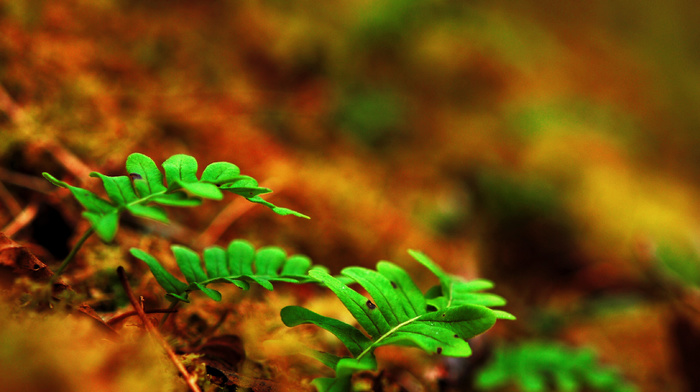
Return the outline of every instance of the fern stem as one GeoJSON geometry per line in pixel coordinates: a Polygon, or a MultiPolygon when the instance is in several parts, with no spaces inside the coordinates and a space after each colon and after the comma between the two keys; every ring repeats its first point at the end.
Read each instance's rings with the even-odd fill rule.
{"type": "Polygon", "coordinates": [[[174,313],[177,307],[180,303],[180,301],[176,301],[171,303],[169,307],[167,308],[166,312],[159,322],[158,328],[161,329],[171,314],[174,313]]]}
{"type": "Polygon", "coordinates": [[[405,321],[397,325],[390,330],[386,333],[381,336],[363,351],[356,358],[358,361],[363,358],[366,354],[370,352],[383,340],[388,337],[392,334],[397,330],[404,326],[409,324],[421,317],[423,315],[420,315],[405,321]]]}
{"type": "Polygon", "coordinates": [[[86,230],[75,245],[71,250],[57,270],[49,281],[50,285],[53,285],[58,278],[64,271],[73,259],[84,243],[95,231],[92,226],[87,230],[86,230]]]}
{"type": "Polygon", "coordinates": [[[454,282],[451,282],[449,286],[449,295],[447,305],[447,307],[450,307],[452,303],[453,297],[453,290],[454,282]]]}

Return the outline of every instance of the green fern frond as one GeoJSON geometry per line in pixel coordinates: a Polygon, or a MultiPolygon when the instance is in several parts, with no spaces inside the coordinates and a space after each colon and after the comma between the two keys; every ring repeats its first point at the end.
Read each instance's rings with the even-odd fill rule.
{"type": "Polygon", "coordinates": [[[556,391],[565,392],[588,391],[619,392],[634,392],[638,389],[626,382],[614,369],[603,367],[597,362],[594,352],[588,349],[574,349],[555,343],[533,341],[514,346],[497,348],[491,361],[477,374],[476,383],[479,389],[484,390],[499,389],[511,383],[517,385],[519,390],[526,392],[543,392],[553,390],[548,386],[553,385],[556,391]]]}
{"type": "MultiPolygon", "coordinates": [[[[481,305],[488,307],[496,307],[505,305],[506,301],[503,297],[490,293],[484,293],[481,291],[491,289],[495,286],[493,282],[485,279],[477,279],[468,281],[459,276],[447,274],[436,264],[431,259],[421,252],[413,250],[408,250],[409,254],[415,259],[422,264],[438,277],[440,285],[432,287],[425,294],[426,300],[429,305],[439,310],[451,306],[465,304],[481,305]]],[[[501,319],[516,320],[512,314],[499,310],[493,310],[497,318],[501,319]]]]}
{"type": "Polygon", "coordinates": [[[108,176],[94,171],[89,176],[101,179],[109,200],[105,200],[88,190],[70,185],[45,172],[41,174],[54,185],[69,189],[76,199],[85,209],[83,214],[102,241],[109,242],[114,238],[118,229],[119,217],[122,212],[129,211],[132,215],[168,223],[167,213],[161,206],[191,207],[200,205],[203,199],[222,200],[223,190],[240,195],[252,202],[262,204],[281,215],[293,215],[305,218],[309,217],[289,209],[278,207],[262,199],[259,195],[271,192],[268,188],[259,187],[257,181],[249,176],[241,175],[238,166],[227,162],[216,162],[209,165],[203,171],[200,179],[197,178],[198,163],[194,157],[182,154],[174,155],[163,162],[164,176],[153,160],[144,154],[133,153],[126,159],[126,169],[129,176],[108,176]]]}
{"type": "MultiPolygon", "coordinates": [[[[472,354],[467,340],[490,329],[498,318],[515,318],[508,313],[495,311],[481,304],[468,302],[475,297],[463,295],[463,285],[471,283],[446,273],[421,253],[410,251],[414,256],[437,276],[442,284],[440,292],[434,289],[430,299],[425,297],[405,270],[392,263],[384,261],[378,263],[376,271],[359,267],[349,267],[341,271],[342,275],[360,284],[372,298],[367,298],[336,278],[323,271],[310,271],[309,275],[332,290],[357,321],[367,335],[355,327],[340,321],[320,315],[303,307],[289,306],[282,309],[281,316],[284,324],[291,327],[303,324],[314,324],[331,332],[346,346],[353,358],[342,358],[321,352],[316,357],[336,372],[336,377],[315,379],[314,383],[321,392],[341,392],[348,391],[353,372],[357,370],[375,370],[374,349],[386,345],[393,345],[417,347],[428,352],[463,358],[472,354]]],[[[483,289],[484,283],[470,285],[471,292],[483,289]]]]}
{"type": "Polygon", "coordinates": [[[182,282],[165,269],[152,255],[134,247],[130,251],[132,255],[146,263],[157,281],[167,291],[167,297],[174,301],[189,302],[188,296],[191,291],[201,291],[216,302],[221,300],[221,293],[206,286],[215,283],[231,283],[245,290],[250,289],[250,283],[255,283],[269,290],[273,289],[272,282],[304,283],[314,281],[307,275],[311,271],[326,271],[322,266],[312,266],[311,260],[307,256],[297,255],[288,256],[280,247],[266,247],[256,250],[249,242],[242,240],[233,240],[226,249],[218,246],[209,247],[204,250],[201,258],[196,252],[184,246],[174,245],[171,248],[177,263],[187,282],[182,282]],[[201,263],[203,257],[204,269],[201,263]]]}

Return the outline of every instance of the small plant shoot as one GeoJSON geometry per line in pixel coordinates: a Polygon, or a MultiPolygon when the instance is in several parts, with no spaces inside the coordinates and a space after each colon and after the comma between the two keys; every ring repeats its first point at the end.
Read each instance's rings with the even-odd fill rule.
{"type": "Polygon", "coordinates": [[[342,270],[342,275],[361,285],[372,298],[367,298],[338,279],[321,270],[310,270],[309,275],[328,287],[343,303],[367,334],[344,322],[320,315],[303,307],[289,306],[282,309],[281,316],[285,325],[292,327],[302,324],[314,324],[334,334],[347,347],[351,357],[339,357],[325,352],[313,352],[313,356],[335,371],[335,378],[317,378],[313,382],[320,392],[344,392],[350,390],[352,374],[362,370],[376,370],[377,365],[374,352],[377,347],[392,345],[416,347],[431,353],[457,357],[466,357],[472,354],[467,340],[490,329],[498,319],[516,319],[513,315],[506,312],[491,309],[487,306],[500,306],[505,304],[505,300],[497,295],[479,292],[494,285],[484,279],[470,282],[446,273],[423,253],[409,250],[409,253],[438,277],[440,284],[424,295],[404,269],[392,263],[384,261],[378,263],[376,271],[359,267],[349,267],[342,270]]]}
{"type": "Polygon", "coordinates": [[[219,292],[206,286],[216,283],[229,283],[245,290],[249,289],[251,282],[273,291],[272,282],[307,283],[315,281],[307,275],[311,271],[325,271],[324,267],[313,265],[308,257],[300,255],[289,256],[279,247],[266,247],[256,250],[249,242],[242,240],[233,240],[226,249],[216,246],[206,248],[201,258],[195,251],[183,246],[173,245],[171,249],[186,282],[179,280],[166,270],[154,257],[139,249],[131,248],[131,254],[146,263],[157,281],[166,292],[166,296],[172,301],[189,302],[188,296],[190,292],[201,291],[210,298],[219,302],[222,297],[219,292]],[[201,267],[203,258],[205,268],[201,267]]]}
{"type": "Polygon", "coordinates": [[[224,191],[240,195],[252,202],[264,205],[280,215],[293,215],[305,218],[309,217],[289,209],[278,207],[258,196],[272,191],[267,188],[259,187],[257,181],[252,177],[240,174],[240,170],[236,165],[226,162],[217,162],[209,164],[203,171],[199,180],[197,176],[198,164],[194,157],[183,154],[173,155],[162,163],[165,175],[160,171],[153,160],[144,154],[133,153],[126,159],[126,170],[129,175],[109,176],[93,171],[89,176],[101,179],[109,200],[105,200],[89,190],[70,185],[45,172],[41,174],[54,185],[69,189],[76,199],[85,209],[82,215],[89,221],[93,230],[103,241],[108,242],[113,240],[117,232],[121,213],[127,211],[135,216],[168,223],[167,212],[160,206],[192,207],[200,205],[203,199],[222,200],[224,191]]]}

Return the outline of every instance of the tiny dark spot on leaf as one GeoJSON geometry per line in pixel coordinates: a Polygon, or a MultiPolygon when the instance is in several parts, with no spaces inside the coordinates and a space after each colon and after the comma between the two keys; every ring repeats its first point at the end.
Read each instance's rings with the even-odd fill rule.
{"type": "Polygon", "coordinates": [[[397,287],[396,283],[392,281],[391,284],[394,289],[398,288],[397,287]]]}
{"type": "Polygon", "coordinates": [[[444,313],[440,316],[442,317],[446,317],[446,314],[444,313]]]}
{"type": "Polygon", "coordinates": [[[367,300],[366,305],[370,310],[375,309],[376,307],[375,303],[374,305],[370,300],[367,300]]]}
{"type": "Polygon", "coordinates": [[[40,265],[38,264],[34,264],[32,268],[35,272],[36,271],[40,269],[40,265]]]}
{"type": "Polygon", "coordinates": [[[137,173],[129,173],[129,177],[133,180],[139,180],[144,178],[139,174],[137,173]]]}
{"type": "Polygon", "coordinates": [[[438,347],[437,350],[437,354],[441,354],[443,350],[442,347],[438,347]]]}
{"type": "Polygon", "coordinates": [[[459,338],[459,337],[456,333],[454,336],[455,338],[459,338]]]}

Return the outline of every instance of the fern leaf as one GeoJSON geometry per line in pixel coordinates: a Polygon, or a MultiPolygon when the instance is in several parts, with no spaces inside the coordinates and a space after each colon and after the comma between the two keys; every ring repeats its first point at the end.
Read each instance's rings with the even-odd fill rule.
{"type": "Polygon", "coordinates": [[[216,162],[207,166],[203,172],[201,180],[197,178],[198,163],[194,157],[183,154],[174,155],[162,163],[167,186],[163,183],[164,177],[153,160],[144,154],[133,153],[126,159],[126,169],[130,176],[108,176],[94,171],[89,175],[101,180],[109,201],[101,198],[88,190],[73,186],[59,180],[47,173],[43,173],[44,177],[54,185],[69,189],[76,199],[86,210],[83,214],[101,239],[109,243],[114,237],[118,229],[119,217],[122,212],[128,211],[135,216],[169,223],[166,211],[159,206],[195,207],[201,204],[201,198],[219,200],[223,198],[222,189],[242,195],[252,202],[264,205],[281,215],[294,215],[306,218],[309,217],[294,211],[278,207],[258,197],[258,195],[272,191],[266,188],[259,187],[257,181],[251,177],[240,175],[240,170],[236,165],[226,162],[216,162]]]}
{"type": "Polygon", "coordinates": [[[517,385],[519,390],[537,392],[550,390],[548,385],[552,384],[556,386],[556,390],[573,392],[577,391],[632,392],[638,389],[626,382],[614,369],[603,367],[597,363],[595,355],[592,351],[585,349],[572,349],[557,343],[532,341],[518,345],[501,347],[497,348],[491,361],[478,372],[476,379],[476,384],[480,390],[500,389],[511,383],[517,385]]]}
{"type": "Polygon", "coordinates": [[[41,173],[45,178],[54,185],[68,189],[76,199],[86,210],[82,214],[91,224],[97,235],[105,241],[109,242],[114,238],[118,229],[118,221],[119,207],[118,207],[103,199],[88,190],[73,186],[57,179],[48,173],[41,173]]]}
{"type": "Polygon", "coordinates": [[[179,295],[185,293],[188,287],[188,285],[180,281],[171,274],[151,255],[139,249],[132,248],[131,253],[133,256],[145,262],[151,271],[158,283],[169,293],[174,293],[179,295]]]}
{"type": "Polygon", "coordinates": [[[288,306],[281,310],[281,317],[284,324],[291,327],[303,324],[314,324],[331,332],[348,348],[352,358],[335,359],[325,354],[316,357],[336,371],[336,377],[318,379],[313,382],[321,392],[348,390],[353,369],[372,370],[377,367],[366,368],[365,358],[374,358],[373,352],[376,348],[386,345],[395,345],[416,347],[428,352],[463,358],[472,354],[467,340],[492,328],[500,314],[482,305],[467,302],[468,298],[454,292],[457,283],[464,283],[471,289],[484,289],[491,286],[484,281],[468,282],[459,281],[458,277],[447,274],[423,254],[419,254],[419,260],[435,274],[444,284],[432,299],[440,299],[441,307],[430,306],[432,301],[425,298],[406,271],[394,264],[384,261],[377,264],[377,271],[359,267],[349,267],[341,271],[342,275],[361,285],[369,295],[371,300],[349,287],[342,281],[323,271],[313,270],[307,274],[334,292],[367,335],[355,327],[340,321],[323,316],[299,306],[288,306]],[[341,363],[347,364],[341,369],[341,363]]]}
{"type": "MultiPolygon", "coordinates": [[[[483,279],[479,279],[468,281],[459,276],[449,274],[445,272],[425,254],[421,252],[413,250],[408,250],[409,254],[422,264],[438,277],[441,285],[430,288],[425,296],[428,304],[439,310],[453,305],[468,304],[480,305],[488,307],[501,306],[505,305],[506,301],[503,297],[490,293],[485,293],[479,292],[494,287],[493,282],[483,279]]],[[[495,310],[496,318],[503,319],[516,320],[513,315],[505,311],[495,310]]]]}
{"type": "Polygon", "coordinates": [[[336,373],[336,377],[332,378],[318,378],[312,381],[312,385],[316,386],[319,391],[330,392],[346,392],[351,390],[351,379],[353,374],[360,371],[368,371],[375,370],[377,366],[376,358],[372,355],[360,359],[350,358],[342,358],[338,360],[335,366],[336,373]]]}
{"type": "Polygon", "coordinates": [[[161,194],[165,193],[167,189],[163,184],[163,176],[153,160],[149,157],[143,154],[137,153],[133,153],[128,156],[126,162],[126,169],[129,174],[134,180],[133,184],[139,196],[143,198],[156,194],[161,194]]]}
{"type": "Polygon", "coordinates": [[[240,169],[234,164],[226,162],[216,162],[208,165],[204,170],[202,174],[201,181],[219,185],[233,182],[244,177],[240,175],[240,169]]]}
{"type": "MultiPolygon", "coordinates": [[[[356,328],[342,321],[323,316],[305,308],[296,306],[289,306],[281,309],[281,317],[284,323],[289,327],[305,324],[314,324],[325,329],[337,337],[348,349],[353,356],[357,357],[372,344],[372,341],[356,328]]],[[[326,364],[335,370],[335,365],[326,364]]]]}
{"type": "Polygon", "coordinates": [[[163,166],[169,190],[177,190],[181,188],[196,196],[216,200],[222,200],[223,194],[215,184],[204,182],[199,182],[196,175],[198,166],[197,162],[195,158],[184,154],[178,154],[169,158],[163,162],[163,166]]]}
{"type": "Polygon", "coordinates": [[[166,291],[168,299],[188,302],[188,294],[193,291],[201,291],[215,301],[221,301],[221,293],[206,286],[215,283],[231,283],[245,290],[249,289],[251,282],[270,290],[274,289],[271,282],[281,282],[302,283],[312,281],[306,273],[319,269],[312,266],[310,260],[304,256],[298,255],[287,256],[282,249],[274,247],[264,247],[257,250],[245,240],[235,240],[230,243],[227,249],[216,246],[207,248],[202,252],[203,259],[194,251],[184,246],[173,245],[171,249],[181,273],[185,277],[186,283],[179,280],[173,276],[152,256],[145,252],[135,248],[131,248],[131,255],[145,262],[158,282],[166,291]]]}
{"type": "Polygon", "coordinates": [[[140,198],[136,193],[132,185],[130,178],[126,176],[120,176],[112,177],[96,172],[91,172],[89,176],[99,178],[102,180],[105,191],[110,199],[117,205],[124,206],[134,202],[140,198]]]}

